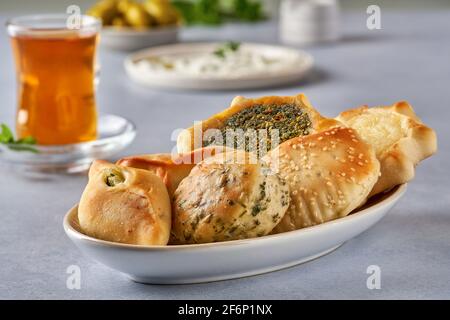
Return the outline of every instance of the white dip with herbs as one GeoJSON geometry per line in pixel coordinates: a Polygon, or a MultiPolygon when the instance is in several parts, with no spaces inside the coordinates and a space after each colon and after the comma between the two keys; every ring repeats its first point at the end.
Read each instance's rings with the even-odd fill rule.
{"type": "Polygon", "coordinates": [[[174,74],[180,76],[214,78],[237,78],[245,76],[262,76],[265,74],[282,72],[290,69],[296,64],[302,63],[302,59],[294,51],[290,54],[283,53],[282,55],[269,51],[265,52],[261,52],[250,45],[248,46],[232,42],[217,46],[215,49],[206,52],[169,54],[153,56],[140,60],[135,63],[138,70],[143,73],[174,74]]]}

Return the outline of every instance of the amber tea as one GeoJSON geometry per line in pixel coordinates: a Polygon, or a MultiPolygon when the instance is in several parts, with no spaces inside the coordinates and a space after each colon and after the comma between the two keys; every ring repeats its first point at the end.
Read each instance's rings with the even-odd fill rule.
{"type": "Polygon", "coordinates": [[[8,26],[15,58],[18,87],[18,102],[16,122],[16,130],[19,137],[31,136],[35,137],[39,144],[67,144],[87,141],[96,139],[97,116],[95,100],[95,59],[98,36],[98,27],[94,18],[89,24],[73,30],[67,29],[60,18],[47,19],[48,23],[41,23],[45,16],[38,19],[39,15],[34,20],[28,17],[13,19],[8,26]]]}

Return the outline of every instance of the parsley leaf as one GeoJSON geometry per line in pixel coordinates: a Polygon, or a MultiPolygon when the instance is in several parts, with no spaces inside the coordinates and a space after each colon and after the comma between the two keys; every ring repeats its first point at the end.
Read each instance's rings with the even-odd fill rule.
{"type": "Polygon", "coordinates": [[[17,151],[27,151],[35,153],[39,153],[37,149],[32,146],[36,144],[36,139],[30,136],[15,140],[14,136],[10,128],[5,124],[0,125],[1,130],[0,135],[0,143],[5,144],[9,149],[17,151]]]}
{"type": "Polygon", "coordinates": [[[239,49],[241,45],[241,43],[240,42],[230,41],[225,44],[225,47],[234,52],[235,51],[239,50],[239,49]]]}
{"type": "Polygon", "coordinates": [[[213,54],[223,59],[226,57],[227,52],[234,52],[238,51],[241,45],[241,43],[239,42],[230,41],[217,48],[213,53],[213,54]]]}
{"type": "Polygon", "coordinates": [[[221,58],[225,58],[225,49],[223,48],[219,48],[217,49],[212,53],[215,55],[221,58]]]}
{"type": "Polygon", "coordinates": [[[0,138],[0,143],[4,143],[5,144],[10,143],[14,141],[14,137],[12,132],[6,124],[2,124],[0,125],[1,129],[0,138]]]}

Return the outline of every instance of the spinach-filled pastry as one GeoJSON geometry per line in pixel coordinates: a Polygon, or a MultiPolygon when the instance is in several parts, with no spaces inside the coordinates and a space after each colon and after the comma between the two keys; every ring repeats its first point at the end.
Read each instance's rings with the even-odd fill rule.
{"type": "Polygon", "coordinates": [[[177,148],[179,153],[185,153],[203,146],[216,145],[225,145],[229,147],[258,153],[262,155],[275,147],[273,138],[272,129],[278,130],[279,144],[295,137],[322,131],[340,124],[338,121],[324,117],[314,109],[305,95],[300,94],[295,96],[272,96],[250,99],[239,96],[233,99],[230,107],[219,113],[181,132],[177,138],[177,148]],[[249,140],[253,129],[259,134],[262,129],[266,134],[262,136],[258,135],[257,146],[250,151],[249,147],[255,147],[249,140]],[[233,130],[238,136],[248,134],[242,139],[230,139],[233,141],[227,141],[227,130],[233,130]]]}
{"type": "Polygon", "coordinates": [[[91,166],[89,173],[89,181],[82,195],[78,209],[78,216],[80,227],[85,234],[103,240],[130,244],[147,245],[167,245],[170,236],[171,220],[171,206],[166,186],[159,177],[149,171],[116,165],[97,159],[91,166]]]}

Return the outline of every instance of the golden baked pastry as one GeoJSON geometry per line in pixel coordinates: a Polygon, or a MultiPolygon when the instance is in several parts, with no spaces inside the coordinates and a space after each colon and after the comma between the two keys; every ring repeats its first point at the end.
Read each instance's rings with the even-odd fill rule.
{"type": "Polygon", "coordinates": [[[117,165],[142,169],[150,171],[162,179],[168,190],[170,198],[172,199],[174,193],[179,184],[190,172],[195,165],[204,159],[217,153],[224,152],[227,148],[208,147],[195,150],[192,152],[184,154],[158,154],[138,155],[126,157],[121,159],[116,162],[117,165]]]}
{"type": "Polygon", "coordinates": [[[372,147],[361,140],[355,130],[349,128],[337,127],[316,134],[291,139],[270,152],[262,159],[287,182],[290,190],[291,203],[285,215],[273,231],[276,233],[289,231],[311,226],[348,215],[353,210],[364,203],[377,180],[379,175],[379,164],[372,147]]]}
{"type": "Polygon", "coordinates": [[[289,204],[289,193],[287,185],[277,175],[270,172],[269,168],[256,161],[247,153],[243,151],[235,151],[230,157],[230,153],[216,155],[206,159],[193,168],[188,177],[182,180],[175,193],[173,207],[173,215],[172,234],[176,243],[204,243],[258,237],[268,234],[283,217],[289,204]],[[245,161],[236,161],[238,159],[245,161]]]}
{"type": "MultiPolygon", "coordinates": [[[[282,97],[276,96],[263,97],[254,99],[249,99],[239,96],[233,99],[230,107],[219,113],[200,123],[182,131],[177,138],[177,147],[179,153],[185,153],[203,146],[214,145],[226,145],[230,147],[252,151],[245,147],[234,141],[226,141],[226,130],[230,129],[234,130],[238,129],[247,130],[265,130],[278,129],[279,133],[280,143],[297,136],[305,135],[324,130],[339,124],[336,120],[324,118],[312,107],[305,95],[300,94],[295,96],[282,97]]],[[[267,150],[273,149],[270,130],[264,142],[267,150]]]]}
{"type": "Polygon", "coordinates": [[[117,163],[119,165],[147,170],[160,177],[166,186],[170,197],[172,198],[174,192],[178,185],[190,172],[195,165],[194,163],[175,163],[171,154],[151,154],[149,155],[138,155],[120,159],[117,163]]]}
{"type": "Polygon", "coordinates": [[[371,196],[394,187],[396,185],[410,181],[415,176],[415,167],[419,162],[435,153],[437,149],[437,139],[434,130],[422,124],[421,120],[417,116],[411,106],[408,102],[403,101],[390,106],[369,108],[365,106],[342,112],[337,119],[358,132],[362,139],[374,147],[376,154],[381,166],[381,175],[370,194],[371,196]]]}
{"type": "Polygon", "coordinates": [[[99,239],[130,244],[149,245],[166,245],[169,239],[171,224],[171,206],[167,190],[161,179],[149,171],[125,167],[112,164],[105,161],[97,160],[92,165],[89,172],[89,181],[82,195],[78,209],[78,217],[81,229],[85,234],[99,239]]]}

